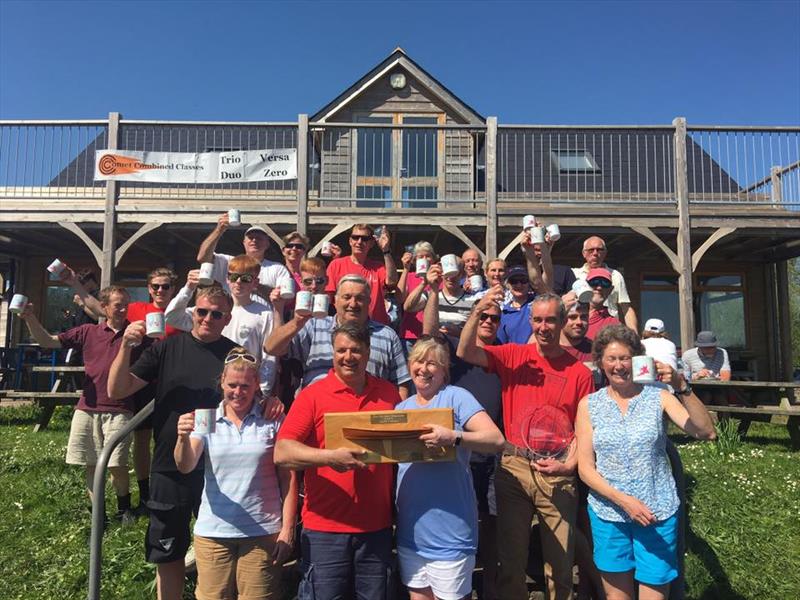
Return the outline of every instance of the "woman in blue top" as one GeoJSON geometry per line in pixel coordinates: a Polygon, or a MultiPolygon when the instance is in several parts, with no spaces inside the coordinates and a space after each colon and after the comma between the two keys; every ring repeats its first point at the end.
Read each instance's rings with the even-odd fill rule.
{"type": "Polygon", "coordinates": [[[477,547],[478,514],[469,465],[470,450],[491,453],[502,451],[504,436],[472,394],[462,388],[449,385],[449,351],[442,340],[422,337],[413,347],[408,357],[410,374],[418,393],[397,405],[397,409],[453,408],[455,430],[429,424],[432,431],[419,437],[430,448],[457,446],[457,460],[453,462],[400,464],[397,479],[397,541],[401,580],[409,589],[410,600],[458,600],[471,597],[471,583],[477,547]]]}
{"type": "Polygon", "coordinates": [[[593,342],[593,359],[608,379],[609,385],[581,400],[577,413],[578,466],[580,477],[591,489],[589,496],[589,511],[594,547],[594,560],[601,573],[606,594],[610,600],[631,599],[635,597],[635,584],[639,582],[638,597],[642,600],[662,599],[668,597],[670,582],[679,575],[676,547],[679,502],[666,451],[665,415],[688,434],[701,439],[713,439],[715,433],[709,414],[681,375],[666,364],[657,363],[659,378],[673,387],[675,395],[666,390],[664,384],[642,385],[632,381],[632,357],[645,353],[637,334],[623,325],[612,325],[601,330],[593,342]]]}
{"type": "Polygon", "coordinates": [[[205,483],[200,507],[194,530],[194,540],[198,575],[197,598],[203,600],[238,598],[266,600],[280,597],[280,567],[292,550],[298,498],[296,478],[293,472],[275,467],[273,455],[277,434],[282,418],[275,420],[263,418],[263,408],[255,400],[260,394],[258,373],[259,363],[246,349],[239,347],[230,351],[226,358],[221,380],[223,399],[216,412],[215,431],[204,434],[194,433],[194,412],[181,415],[177,424],[178,437],[174,455],[179,472],[190,473],[204,454],[205,483]]]}

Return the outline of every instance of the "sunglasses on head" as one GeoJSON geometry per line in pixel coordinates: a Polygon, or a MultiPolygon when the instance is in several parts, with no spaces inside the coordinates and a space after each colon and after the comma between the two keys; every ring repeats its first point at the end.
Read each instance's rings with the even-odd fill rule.
{"type": "Polygon", "coordinates": [[[309,286],[315,283],[319,285],[325,284],[327,281],[327,277],[323,276],[319,276],[315,277],[310,277],[301,279],[301,282],[305,285],[309,286]]]}
{"type": "Polygon", "coordinates": [[[171,289],[171,284],[169,283],[162,284],[152,283],[151,285],[150,283],[150,288],[155,291],[157,291],[162,290],[167,291],[171,289]]]}
{"type": "Polygon", "coordinates": [[[287,243],[285,246],[286,249],[289,249],[304,250],[305,248],[304,244],[300,243],[287,243]]]}
{"type": "Polygon", "coordinates": [[[480,323],[490,319],[491,322],[496,324],[500,322],[500,315],[490,314],[483,312],[479,314],[480,323]]]}
{"type": "Polygon", "coordinates": [[[220,320],[226,315],[221,311],[215,310],[211,310],[204,308],[195,307],[194,312],[197,316],[203,319],[207,317],[210,314],[213,320],[220,320]]]}
{"type": "Polygon", "coordinates": [[[255,278],[254,274],[246,273],[241,273],[229,272],[227,275],[227,279],[231,282],[235,282],[240,281],[243,283],[251,283],[255,278]]]}
{"type": "Polygon", "coordinates": [[[351,234],[350,237],[351,240],[356,241],[366,242],[370,241],[374,239],[373,236],[369,235],[359,235],[351,234]]]}
{"type": "Polygon", "coordinates": [[[611,287],[612,283],[606,279],[601,277],[597,277],[587,281],[588,285],[591,287],[600,287],[606,289],[611,287]]]}
{"type": "Polygon", "coordinates": [[[226,356],[224,364],[229,364],[238,360],[243,360],[252,364],[256,364],[258,362],[256,358],[252,355],[248,353],[232,352],[226,356]]]}

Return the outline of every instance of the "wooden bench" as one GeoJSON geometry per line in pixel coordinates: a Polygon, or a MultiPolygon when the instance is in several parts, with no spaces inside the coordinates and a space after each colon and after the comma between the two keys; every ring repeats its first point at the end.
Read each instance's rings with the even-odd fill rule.
{"type": "Polygon", "coordinates": [[[800,449],[800,405],[788,405],[782,402],[782,405],[776,406],[759,405],[754,407],[738,406],[723,406],[715,405],[706,407],[711,412],[742,416],[736,417],[741,420],[739,430],[743,437],[747,432],[752,421],[762,421],[777,425],[786,425],[793,449],[800,449]]]}
{"type": "Polygon", "coordinates": [[[46,428],[53,413],[56,406],[76,405],[81,395],[81,389],[73,392],[40,392],[18,391],[5,391],[4,397],[10,399],[30,399],[43,409],[38,422],[34,427],[34,431],[37,432],[46,428]]]}

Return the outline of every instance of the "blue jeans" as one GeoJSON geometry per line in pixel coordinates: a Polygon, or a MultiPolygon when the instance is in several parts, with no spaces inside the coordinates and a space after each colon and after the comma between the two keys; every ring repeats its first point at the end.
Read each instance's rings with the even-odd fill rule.
{"type": "Polygon", "coordinates": [[[392,531],[388,528],[377,532],[359,533],[329,533],[304,529],[301,538],[301,546],[303,578],[298,591],[298,600],[347,600],[354,598],[361,600],[389,600],[392,596],[391,574],[392,570],[392,531]]]}

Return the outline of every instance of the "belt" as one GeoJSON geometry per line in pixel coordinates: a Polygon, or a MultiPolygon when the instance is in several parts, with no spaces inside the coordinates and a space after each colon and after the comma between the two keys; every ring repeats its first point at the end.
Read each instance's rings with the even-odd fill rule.
{"type": "Polygon", "coordinates": [[[504,444],[504,446],[502,454],[508,456],[515,456],[524,458],[530,461],[534,461],[538,459],[538,458],[533,452],[528,449],[517,446],[506,441],[504,444]]]}

